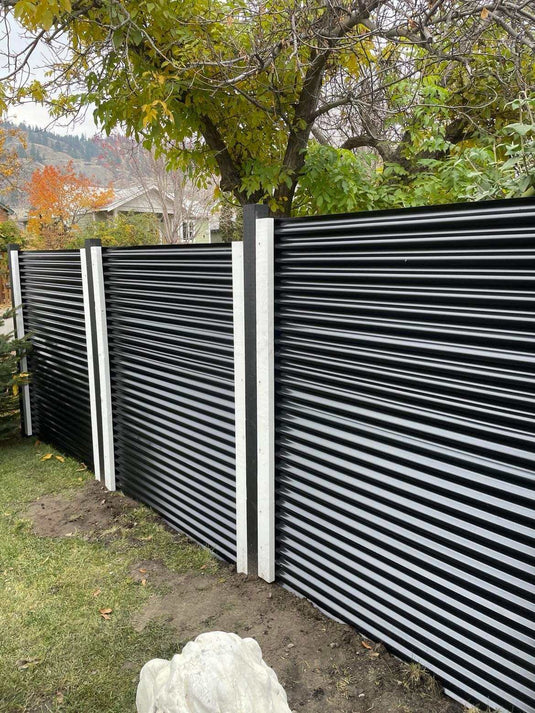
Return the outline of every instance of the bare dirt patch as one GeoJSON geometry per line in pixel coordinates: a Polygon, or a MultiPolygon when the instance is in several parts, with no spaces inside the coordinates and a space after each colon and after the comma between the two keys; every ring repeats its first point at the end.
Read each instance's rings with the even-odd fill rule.
{"type": "MultiPolygon", "coordinates": [[[[270,585],[258,579],[238,575],[230,565],[221,564],[214,575],[207,571],[180,574],[170,571],[158,560],[144,560],[136,563],[131,572],[133,580],[153,585],[156,592],[132,619],[131,624],[138,632],[158,620],[176,632],[178,652],[183,644],[205,631],[218,630],[234,632],[257,639],[268,664],[273,667],[286,690],[292,711],[311,713],[459,713],[462,707],[443,695],[427,676],[422,676],[422,685],[412,685],[407,665],[388,653],[382,645],[369,641],[349,626],[330,620],[312,605],[276,584],[270,585]]],[[[137,505],[134,501],[108,492],[97,483],[91,483],[68,498],[63,495],[47,496],[32,504],[25,516],[33,520],[35,534],[58,537],[78,533],[90,536],[113,529],[125,512],[137,505]]]]}
{"type": "Polygon", "coordinates": [[[23,514],[23,518],[32,520],[34,533],[40,536],[53,537],[61,537],[84,534],[89,536],[93,535],[99,539],[117,525],[121,517],[125,512],[139,506],[135,501],[118,493],[110,493],[99,481],[92,481],[83,487],[75,490],[69,495],[63,493],[44,496],[31,504],[23,514]]]}

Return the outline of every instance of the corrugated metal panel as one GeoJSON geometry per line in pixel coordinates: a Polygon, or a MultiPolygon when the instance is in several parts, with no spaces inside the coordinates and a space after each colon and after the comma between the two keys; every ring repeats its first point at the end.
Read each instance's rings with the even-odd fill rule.
{"type": "Polygon", "coordinates": [[[535,711],[535,409],[534,405],[535,203],[507,202],[276,221],[276,387],[277,579],[312,600],[325,610],[404,655],[421,661],[442,679],[448,692],[465,700],[471,698],[507,710],[535,711]]]}
{"type": "Polygon", "coordinates": [[[235,525],[235,471],[232,279],[230,246],[162,246],[122,249],[105,249],[103,253],[112,387],[116,474],[118,487],[156,509],[169,523],[231,561],[236,557],[235,525]]]}
{"type": "Polygon", "coordinates": [[[29,366],[32,376],[30,391],[34,432],[42,439],[93,467],[92,441],[89,396],[89,389],[80,254],[78,250],[66,251],[20,252],[19,257],[24,320],[26,330],[31,332],[33,348],[29,357],[29,366]]]}

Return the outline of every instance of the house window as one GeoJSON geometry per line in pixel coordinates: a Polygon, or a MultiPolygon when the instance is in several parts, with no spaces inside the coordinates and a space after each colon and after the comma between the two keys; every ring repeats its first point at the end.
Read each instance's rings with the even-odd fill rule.
{"type": "Polygon", "coordinates": [[[194,226],[194,221],[189,220],[182,223],[182,238],[183,242],[191,243],[193,241],[195,233],[194,226]]]}

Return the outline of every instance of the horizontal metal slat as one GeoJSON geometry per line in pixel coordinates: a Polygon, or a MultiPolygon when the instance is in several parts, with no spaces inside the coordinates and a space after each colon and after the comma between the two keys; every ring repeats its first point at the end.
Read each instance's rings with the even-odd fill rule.
{"type": "Polygon", "coordinates": [[[23,310],[26,330],[31,334],[32,350],[29,356],[29,369],[33,376],[30,388],[33,420],[40,438],[51,443],[62,451],[83,461],[91,468],[93,467],[92,434],[90,415],[89,388],[80,252],[76,251],[54,251],[20,252],[19,256],[23,310]]]}
{"type": "Polygon", "coordinates": [[[154,246],[149,248],[105,249],[103,253],[112,392],[117,481],[123,489],[156,509],[172,526],[182,530],[227,559],[235,560],[235,506],[233,330],[231,252],[229,246],[154,246]]]}
{"type": "Polygon", "coordinates": [[[535,496],[534,323],[535,311],[535,202],[493,203],[275,221],[276,494],[277,575],[282,582],[332,613],[435,671],[455,695],[510,710],[534,711],[534,666],[535,496]]]}

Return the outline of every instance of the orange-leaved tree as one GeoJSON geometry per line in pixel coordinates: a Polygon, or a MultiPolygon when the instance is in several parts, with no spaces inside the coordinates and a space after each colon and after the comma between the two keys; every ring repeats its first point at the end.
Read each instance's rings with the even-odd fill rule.
{"type": "Polygon", "coordinates": [[[89,178],[75,171],[71,161],[64,168],[48,165],[34,171],[27,187],[30,206],[28,228],[34,246],[49,249],[57,249],[63,247],[72,237],[81,219],[87,214],[100,208],[113,198],[113,189],[93,186],[89,178]]]}

